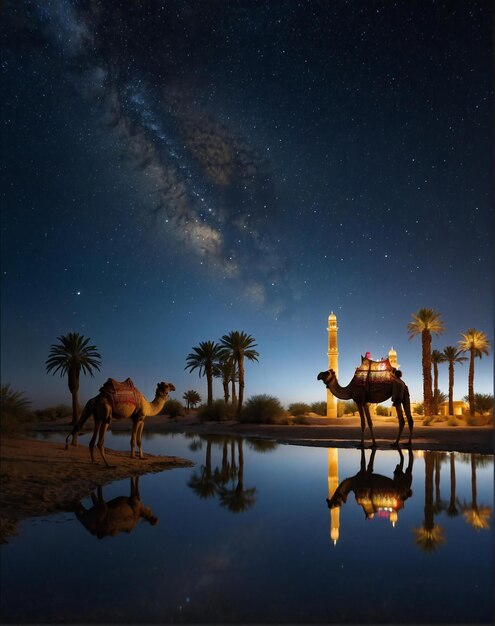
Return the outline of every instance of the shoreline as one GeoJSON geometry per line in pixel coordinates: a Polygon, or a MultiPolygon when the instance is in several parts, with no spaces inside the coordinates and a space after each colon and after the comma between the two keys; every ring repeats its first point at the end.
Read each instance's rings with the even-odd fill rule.
{"type": "MultiPolygon", "coordinates": [[[[21,435],[2,437],[0,448],[1,465],[0,518],[0,543],[6,543],[17,533],[18,523],[25,519],[68,510],[71,504],[86,497],[95,488],[118,480],[176,468],[193,467],[192,461],[177,457],[159,456],[146,453],[144,459],[131,459],[128,451],[117,451],[107,448],[110,462],[116,462],[115,466],[107,469],[99,457],[93,466],[89,460],[88,447],[89,439],[80,440],[77,447],[70,446],[66,452],[64,442],[51,442],[35,437],[43,433],[69,433],[71,426],[70,421],[66,419],[45,423],[40,423],[21,435]]],[[[204,436],[208,435],[268,439],[283,445],[347,448],[360,448],[361,430],[358,417],[340,418],[333,422],[326,418],[312,419],[310,424],[287,425],[243,424],[236,422],[200,422],[192,416],[171,419],[163,416],[147,418],[143,437],[151,436],[155,433],[194,433],[204,436]]],[[[482,454],[494,454],[494,430],[492,426],[451,426],[440,423],[428,426],[419,425],[414,427],[411,449],[482,454]]],[[[375,420],[374,429],[378,449],[390,450],[397,434],[397,421],[389,419],[375,420]]],[[[130,434],[130,422],[112,422],[111,431],[130,434]]],[[[406,426],[399,447],[407,448],[408,430],[406,426]]],[[[369,429],[365,430],[365,448],[371,448],[369,429]]],[[[88,435],[93,430],[89,428],[83,431],[88,435]]]]}

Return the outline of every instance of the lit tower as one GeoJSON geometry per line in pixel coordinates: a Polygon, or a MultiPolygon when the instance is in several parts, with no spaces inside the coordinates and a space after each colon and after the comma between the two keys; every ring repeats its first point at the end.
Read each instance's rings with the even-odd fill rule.
{"type": "MultiPolygon", "coordinates": [[[[337,324],[337,319],[335,315],[332,311],[328,318],[328,364],[328,368],[333,370],[338,377],[338,348],[337,333],[338,329],[337,324]]],[[[337,418],[337,399],[327,388],[327,417],[332,418],[337,418]]]]}
{"type": "Polygon", "coordinates": [[[388,359],[392,367],[397,368],[399,367],[397,361],[397,354],[393,347],[389,350],[388,357],[388,359]]]}
{"type": "MultiPolygon", "coordinates": [[[[339,484],[338,473],[338,448],[328,448],[328,498],[331,499],[335,492],[339,484]]],[[[335,546],[339,538],[340,520],[340,507],[334,507],[330,512],[330,538],[335,546]]]]}

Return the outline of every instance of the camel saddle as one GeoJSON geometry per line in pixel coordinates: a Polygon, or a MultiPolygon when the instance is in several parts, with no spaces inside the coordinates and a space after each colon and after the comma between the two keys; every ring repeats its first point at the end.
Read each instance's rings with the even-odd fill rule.
{"type": "Polygon", "coordinates": [[[370,384],[389,384],[396,380],[394,373],[394,369],[391,365],[388,358],[378,361],[374,361],[362,356],[361,359],[362,361],[360,366],[355,371],[355,380],[356,384],[364,386],[370,384]]]}
{"type": "Polygon", "coordinates": [[[120,382],[115,380],[116,379],[109,378],[100,389],[100,393],[105,394],[111,401],[113,405],[122,404],[124,403],[136,406],[138,405],[137,390],[132,380],[128,378],[124,381],[120,382]]]}

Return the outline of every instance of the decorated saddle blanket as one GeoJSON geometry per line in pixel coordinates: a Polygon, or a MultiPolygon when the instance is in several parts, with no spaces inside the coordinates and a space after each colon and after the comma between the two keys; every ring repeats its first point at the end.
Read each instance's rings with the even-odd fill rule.
{"type": "Polygon", "coordinates": [[[361,365],[355,370],[355,380],[358,385],[377,384],[388,384],[393,382],[396,378],[394,374],[394,368],[391,366],[388,358],[380,361],[374,361],[365,357],[361,357],[362,361],[361,365]]]}
{"type": "Polygon", "coordinates": [[[120,382],[113,379],[109,378],[100,389],[100,392],[106,394],[111,400],[114,406],[118,404],[131,404],[137,407],[138,403],[137,390],[132,380],[128,378],[124,381],[120,382]]]}

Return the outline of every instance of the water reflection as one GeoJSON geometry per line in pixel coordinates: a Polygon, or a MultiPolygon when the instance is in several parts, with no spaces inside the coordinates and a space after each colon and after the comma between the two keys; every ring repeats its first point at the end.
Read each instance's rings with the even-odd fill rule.
{"type": "Polygon", "coordinates": [[[414,460],[412,450],[408,450],[408,465],[404,472],[404,455],[399,449],[399,462],[394,471],[392,478],[374,472],[376,449],[372,450],[368,464],[366,464],[365,449],[361,450],[360,470],[352,477],[345,478],[342,482],[338,483],[338,449],[329,449],[328,475],[329,495],[326,502],[331,512],[331,538],[335,545],[339,536],[340,517],[338,512],[341,506],[346,503],[349,493],[353,492],[358,505],[362,507],[366,519],[371,520],[376,514],[381,517],[387,517],[394,526],[398,518],[398,511],[404,507],[404,502],[411,496],[412,472],[414,460]]]}
{"type": "MultiPolygon", "coordinates": [[[[191,450],[199,450],[204,442],[206,443],[205,462],[200,467],[199,471],[193,471],[187,483],[196,495],[203,499],[217,497],[220,505],[231,512],[236,513],[244,512],[253,507],[256,501],[255,495],[256,487],[244,487],[244,439],[218,436],[203,436],[192,441],[190,445],[191,450]],[[212,448],[215,443],[222,448],[221,462],[212,467],[212,448]]],[[[261,449],[274,449],[271,444],[266,446],[255,446],[261,449]]]]}
{"type": "Polygon", "coordinates": [[[109,536],[115,536],[122,532],[130,533],[142,518],[152,525],[157,524],[158,518],[153,515],[151,508],[142,504],[139,493],[139,477],[131,477],[130,482],[130,496],[119,496],[108,501],[104,500],[102,487],[98,487],[95,492],[90,494],[93,505],[90,509],[85,508],[81,501],[75,504],[73,510],[80,523],[93,535],[100,539],[109,536]]]}
{"type": "Polygon", "coordinates": [[[360,468],[356,474],[339,482],[339,449],[331,448],[328,452],[328,493],[327,504],[330,511],[330,537],[333,544],[338,542],[341,528],[340,509],[347,501],[348,495],[353,492],[357,503],[363,510],[366,521],[376,516],[388,518],[394,527],[398,519],[399,511],[404,508],[405,501],[412,496],[414,454],[424,461],[424,496],[423,521],[421,526],[413,529],[416,545],[424,551],[430,553],[435,551],[446,542],[445,529],[436,520],[444,511],[450,519],[462,513],[465,521],[478,531],[489,529],[492,509],[489,505],[478,503],[476,476],[478,467],[483,467],[492,462],[492,457],[473,454],[465,454],[424,451],[416,451],[408,450],[408,464],[404,470],[405,457],[402,450],[398,449],[399,461],[391,477],[373,472],[377,450],[372,449],[368,463],[366,463],[365,449],[361,449],[360,468]],[[471,464],[471,500],[460,502],[456,492],[456,462],[471,464]],[[444,463],[448,463],[450,471],[450,494],[448,502],[443,499],[441,493],[441,468],[444,463]]]}

